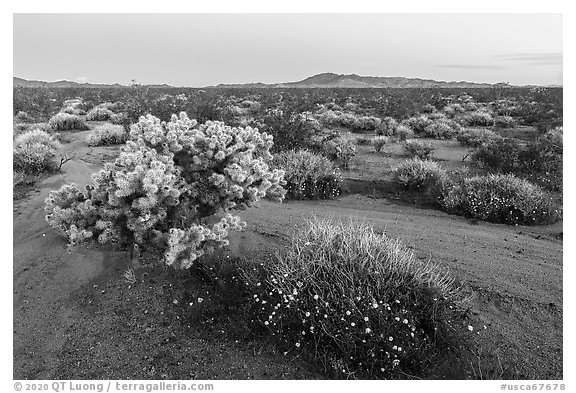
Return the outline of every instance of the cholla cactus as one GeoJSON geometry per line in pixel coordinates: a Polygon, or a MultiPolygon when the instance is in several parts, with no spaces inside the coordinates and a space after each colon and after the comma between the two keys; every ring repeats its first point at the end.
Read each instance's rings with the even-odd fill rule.
{"type": "Polygon", "coordinates": [[[66,185],[59,190],[51,192],[46,201],[46,218],[50,225],[74,243],[96,239],[100,244],[115,242],[125,245],[136,243],[142,247],[152,247],[163,252],[166,264],[179,268],[189,268],[197,258],[227,243],[228,230],[240,230],[245,224],[227,212],[232,209],[252,206],[260,199],[266,197],[280,201],[284,198],[283,171],[270,169],[267,164],[272,158],[269,151],[273,144],[272,137],[253,128],[232,128],[221,122],[210,122],[200,125],[183,113],[166,123],[150,115],[143,117],[131,128],[130,137],[118,158],[93,175],[93,184],[81,191],[73,185],[66,185]],[[226,216],[210,227],[206,222],[207,218],[221,213],[226,216]]]}

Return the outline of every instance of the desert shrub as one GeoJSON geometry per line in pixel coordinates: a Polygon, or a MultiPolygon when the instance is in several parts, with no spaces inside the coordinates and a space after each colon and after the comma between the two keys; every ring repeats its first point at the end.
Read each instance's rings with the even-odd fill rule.
{"type": "Polygon", "coordinates": [[[467,114],[464,118],[467,125],[472,126],[490,126],[494,125],[494,119],[491,114],[486,112],[480,111],[475,111],[467,114]]]}
{"type": "Polygon", "coordinates": [[[369,145],[372,143],[372,137],[362,136],[356,139],[356,144],[360,146],[364,146],[369,145]]]}
{"type": "Polygon", "coordinates": [[[456,137],[457,141],[466,146],[473,147],[479,147],[497,139],[501,139],[501,136],[494,132],[490,130],[486,129],[465,129],[458,133],[456,137]]]}
{"type": "Polygon", "coordinates": [[[258,102],[249,100],[245,100],[240,103],[241,107],[248,109],[250,113],[259,112],[262,107],[262,105],[258,102]]]}
{"type": "Polygon", "coordinates": [[[35,119],[25,111],[19,111],[15,116],[15,121],[21,123],[30,123],[35,121],[35,119]]]}
{"type": "Polygon", "coordinates": [[[112,116],[113,118],[114,113],[109,109],[105,106],[101,106],[99,105],[89,110],[85,118],[89,121],[107,121],[111,119],[112,116]]]}
{"type": "Polygon", "coordinates": [[[499,223],[528,225],[549,223],[558,220],[561,216],[560,209],[549,195],[538,186],[511,174],[492,174],[485,176],[476,176],[462,179],[445,188],[442,204],[449,212],[481,220],[499,223]]]}
{"type": "Polygon", "coordinates": [[[300,114],[292,113],[285,111],[277,110],[275,111],[270,111],[263,116],[262,121],[263,125],[262,130],[267,133],[273,136],[274,140],[274,151],[280,151],[291,150],[296,149],[309,148],[312,137],[316,134],[315,123],[306,121],[300,114]]]}
{"type": "Polygon", "coordinates": [[[376,135],[390,136],[394,135],[398,126],[398,122],[394,118],[390,117],[386,117],[381,120],[381,122],[379,126],[376,130],[376,135]]]}
{"type": "Polygon", "coordinates": [[[113,124],[122,125],[127,126],[125,125],[129,125],[130,122],[128,117],[125,113],[121,112],[123,113],[115,113],[111,115],[109,121],[113,124]]]}
{"type": "Polygon", "coordinates": [[[426,114],[426,117],[431,120],[436,121],[440,120],[444,121],[448,121],[449,120],[447,116],[443,113],[439,112],[435,112],[437,113],[432,113],[426,114]]]}
{"type": "Polygon", "coordinates": [[[389,137],[385,136],[377,136],[372,139],[372,144],[376,152],[380,152],[382,148],[383,147],[390,141],[389,137]]]}
{"type": "Polygon", "coordinates": [[[14,141],[13,158],[13,165],[15,170],[30,174],[53,171],[58,168],[55,159],[57,151],[60,147],[60,143],[51,135],[44,131],[37,129],[20,134],[14,141]]]}
{"type": "Polygon", "coordinates": [[[60,112],[63,113],[80,116],[86,115],[86,111],[78,107],[65,106],[60,112]]]}
{"type": "Polygon", "coordinates": [[[423,142],[415,140],[409,140],[403,143],[403,147],[405,152],[411,157],[417,157],[423,160],[430,158],[432,154],[434,149],[431,143],[423,142]]]}
{"type": "Polygon", "coordinates": [[[511,128],[516,126],[516,122],[514,118],[510,116],[497,116],[494,120],[494,125],[499,128],[511,128]]]}
{"type": "Polygon", "coordinates": [[[400,141],[405,141],[408,139],[413,138],[414,134],[414,132],[408,127],[404,125],[401,124],[396,127],[394,134],[400,141]]]}
{"type": "Polygon", "coordinates": [[[422,375],[433,360],[433,354],[446,355],[446,350],[462,344],[460,333],[466,329],[462,322],[462,295],[449,274],[434,263],[417,259],[412,252],[396,240],[376,232],[371,227],[351,222],[347,224],[313,220],[295,235],[289,248],[262,265],[260,272],[244,271],[243,278],[250,288],[255,312],[260,323],[272,333],[287,350],[293,350],[319,362],[330,375],[349,378],[405,378],[405,374],[422,375]]]}
{"type": "Polygon", "coordinates": [[[356,147],[352,138],[347,137],[343,136],[339,136],[328,140],[323,143],[322,150],[324,154],[332,160],[342,163],[343,167],[347,169],[352,158],[352,157],[356,155],[356,147]]]}
{"type": "Polygon", "coordinates": [[[543,183],[548,188],[554,190],[561,190],[563,178],[563,131],[562,127],[557,127],[543,135],[534,141],[528,144],[527,148],[521,151],[518,156],[521,168],[531,173],[541,174],[539,183],[543,183]]]}
{"type": "Polygon", "coordinates": [[[230,210],[251,206],[265,196],[279,201],[284,197],[282,171],[270,169],[265,162],[273,159],[269,151],[273,144],[272,137],[250,128],[232,128],[220,122],[207,122],[201,125],[183,113],[164,123],[150,115],[143,117],[131,128],[129,140],[117,159],[93,175],[93,183],[81,190],[71,183],[50,193],[46,201],[46,219],[51,227],[67,238],[71,244],[93,241],[103,244],[118,243],[122,246],[137,244],[142,248],[163,254],[165,263],[176,268],[188,268],[201,256],[227,244],[228,230],[240,230],[244,225],[239,218],[231,215],[230,210]]]}
{"type": "Polygon", "coordinates": [[[373,131],[377,129],[380,125],[382,121],[378,118],[373,116],[361,116],[363,117],[359,117],[356,125],[355,128],[359,130],[366,131],[373,131]]]}
{"type": "Polygon", "coordinates": [[[288,151],[275,155],[273,162],[276,167],[284,171],[286,198],[291,199],[331,199],[340,194],[342,185],[342,178],[338,168],[335,168],[331,161],[325,157],[306,150],[300,150],[298,151],[288,151]]]}
{"type": "Polygon", "coordinates": [[[403,124],[413,130],[417,134],[422,134],[425,132],[425,128],[434,122],[427,117],[428,116],[420,115],[403,120],[402,124],[403,124]]]}
{"type": "Polygon", "coordinates": [[[405,161],[396,168],[393,176],[394,182],[405,189],[412,190],[426,191],[428,193],[439,196],[444,182],[447,175],[446,171],[437,163],[429,160],[422,160],[416,157],[405,161]]]}
{"type": "Polygon", "coordinates": [[[435,121],[435,122],[425,127],[423,134],[424,135],[431,138],[443,140],[444,139],[450,139],[457,133],[447,122],[441,121],[435,121]]]}
{"type": "Polygon", "coordinates": [[[341,125],[343,127],[354,129],[359,129],[360,127],[360,123],[358,118],[355,114],[346,112],[343,112],[337,115],[337,124],[341,125]]]}
{"type": "Polygon", "coordinates": [[[464,108],[461,104],[457,103],[453,103],[448,105],[443,108],[443,112],[449,117],[454,117],[459,114],[466,112],[464,108]]]}
{"type": "Polygon", "coordinates": [[[104,124],[94,128],[88,135],[86,141],[89,146],[97,146],[108,145],[121,144],[126,142],[128,135],[125,131],[123,126],[121,125],[104,124]]]}
{"type": "Polygon", "coordinates": [[[522,148],[516,140],[509,138],[495,138],[481,145],[471,156],[472,162],[481,167],[495,171],[506,172],[512,172],[518,169],[519,163],[519,155],[522,148]]]}
{"type": "Polygon", "coordinates": [[[425,104],[421,109],[421,111],[422,113],[431,114],[437,111],[437,109],[434,105],[430,104],[425,104]]]}
{"type": "Polygon", "coordinates": [[[50,119],[48,123],[52,130],[59,131],[79,130],[80,131],[89,129],[88,128],[83,118],[79,116],[60,112],[55,115],[50,119]]]}

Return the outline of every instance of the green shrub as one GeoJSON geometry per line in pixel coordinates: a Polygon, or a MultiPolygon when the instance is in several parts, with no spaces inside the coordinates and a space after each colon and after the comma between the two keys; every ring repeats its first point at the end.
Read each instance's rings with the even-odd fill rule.
{"type": "Polygon", "coordinates": [[[298,151],[288,151],[275,155],[273,162],[276,167],[284,171],[286,198],[291,199],[332,199],[340,194],[343,180],[337,167],[336,169],[331,161],[324,156],[318,155],[306,150],[300,150],[298,151]]]}
{"type": "Polygon", "coordinates": [[[421,112],[424,113],[429,114],[433,113],[437,111],[437,109],[434,105],[430,104],[426,104],[421,108],[421,112]]]}
{"type": "Polygon", "coordinates": [[[60,144],[53,136],[42,130],[36,129],[21,134],[14,140],[13,161],[14,170],[30,174],[54,171],[57,167],[55,160],[60,144]]]}
{"type": "Polygon", "coordinates": [[[410,190],[415,190],[424,191],[433,195],[439,195],[447,175],[446,171],[438,163],[428,160],[422,160],[419,158],[413,158],[403,162],[395,169],[393,177],[395,183],[404,188],[410,190]]]}
{"type": "Polygon", "coordinates": [[[423,160],[427,159],[431,157],[434,149],[431,143],[423,142],[416,140],[409,140],[404,142],[403,146],[405,153],[411,157],[417,157],[423,160]]]}
{"type": "Polygon", "coordinates": [[[77,107],[73,107],[67,106],[68,107],[64,107],[61,111],[61,113],[63,113],[80,116],[86,115],[86,111],[85,111],[82,109],[77,107]]]}
{"type": "Polygon", "coordinates": [[[443,111],[447,116],[452,118],[459,114],[466,112],[464,108],[461,104],[457,103],[453,103],[448,105],[443,108],[443,111]]]}
{"type": "Polygon", "coordinates": [[[434,355],[447,356],[448,343],[461,342],[459,334],[467,329],[462,325],[461,294],[452,277],[435,264],[417,259],[409,249],[384,234],[378,234],[369,226],[353,223],[347,224],[313,220],[294,237],[288,250],[277,255],[261,266],[260,274],[245,270],[243,277],[251,292],[255,311],[261,324],[268,328],[286,349],[300,352],[321,364],[327,372],[338,377],[369,378],[405,378],[406,374],[421,376],[434,360],[434,355]]]}
{"type": "Polygon", "coordinates": [[[514,118],[510,116],[499,116],[494,119],[494,125],[499,128],[511,128],[516,126],[516,122],[514,118]]]}
{"type": "Polygon", "coordinates": [[[428,137],[441,140],[446,139],[451,139],[456,133],[455,129],[451,127],[449,123],[442,121],[436,121],[429,125],[424,129],[423,134],[428,137]]]}
{"type": "Polygon", "coordinates": [[[471,156],[472,162],[481,167],[495,171],[506,172],[506,173],[513,172],[519,168],[519,158],[521,147],[516,140],[509,138],[495,138],[486,143],[482,144],[471,156]]]}
{"type": "Polygon", "coordinates": [[[114,113],[109,109],[105,106],[97,106],[88,111],[86,118],[89,121],[107,121],[111,119],[114,115],[114,113]]]}
{"type": "Polygon", "coordinates": [[[494,119],[490,113],[479,111],[475,111],[467,114],[464,118],[467,125],[472,126],[490,126],[494,125],[494,119]]]}
{"type": "Polygon", "coordinates": [[[401,141],[405,141],[408,139],[413,138],[414,134],[414,132],[408,127],[404,125],[401,124],[396,127],[394,135],[401,141]]]}
{"type": "Polygon", "coordinates": [[[19,111],[15,116],[15,121],[21,123],[31,123],[35,121],[35,119],[25,111],[19,111]]]}
{"type": "Polygon", "coordinates": [[[377,129],[380,125],[382,121],[378,118],[373,116],[362,116],[357,119],[357,122],[354,128],[358,130],[367,131],[373,131],[377,129]]]}
{"type": "Polygon", "coordinates": [[[421,115],[403,120],[402,124],[412,129],[415,134],[422,134],[425,132],[425,128],[432,124],[434,120],[430,120],[427,116],[421,115]]]}
{"type": "Polygon", "coordinates": [[[49,125],[52,130],[59,131],[63,131],[78,130],[80,131],[89,129],[84,119],[78,115],[74,115],[60,112],[53,116],[49,121],[49,125]]]}
{"type": "Polygon", "coordinates": [[[125,131],[123,126],[121,125],[104,124],[94,128],[87,136],[86,142],[89,146],[93,146],[112,145],[125,143],[128,137],[128,135],[125,131]]]}
{"type": "Polygon", "coordinates": [[[372,138],[366,136],[362,136],[356,139],[356,144],[360,146],[371,145],[372,141],[372,138]]]}
{"type": "Polygon", "coordinates": [[[338,136],[338,137],[331,139],[326,140],[323,144],[322,149],[323,153],[333,161],[341,162],[343,164],[344,168],[348,168],[350,162],[352,157],[356,155],[356,147],[354,143],[353,139],[345,136],[338,136]]]}
{"type": "Polygon", "coordinates": [[[561,217],[560,209],[548,194],[538,186],[511,174],[492,174],[485,176],[476,176],[457,180],[445,188],[442,204],[450,212],[468,217],[497,223],[531,225],[544,224],[556,221],[561,217]]]}
{"type": "Polygon", "coordinates": [[[466,146],[473,147],[479,147],[487,144],[495,140],[503,139],[502,137],[496,133],[492,131],[485,129],[465,129],[458,133],[456,137],[457,141],[466,146]]]}
{"type": "Polygon", "coordinates": [[[383,147],[388,143],[389,143],[390,138],[386,136],[377,136],[372,139],[372,144],[376,152],[380,152],[383,147]]]}
{"type": "Polygon", "coordinates": [[[380,124],[376,130],[376,135],[391,136],[395,134],[396,130],[399,125],[396,119],[395,119],[391,117],[387,117],[383,118],[380,124]]]}

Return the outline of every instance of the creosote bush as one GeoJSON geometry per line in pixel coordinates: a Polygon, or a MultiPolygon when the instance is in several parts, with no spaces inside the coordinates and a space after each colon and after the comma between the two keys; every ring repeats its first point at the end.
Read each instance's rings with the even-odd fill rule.
{"type": "Polygon", "coordinates": [[[128,135],[125,131],[122,125],[105,124],[94,128],[88,135],[86,141],[89,146],[97,146],[108,145],[121,144],[126,142],[128,135]]]}
{"type": "Polygon", "coordinates": [[[333,223],[316,219],[295,235],[288,250],[277,255],[261,266],[261,272],[245,271],[242,279],[248,284],[257,318],[280,341],[279,345],[290,351],[300,352],[321,364],[327,372],[338,377],[353,378],[402,378],[403,373],[420,376],[436,354],[446,350],[450,343],[461,342],[454,337],[466,329],[461,323],[461,292],[450,275],[434,263],[418,260],[409,249],[387,235],[376,233],[372,227],[355,223],[333,223]]]}
{"type": "Polygon", "coordinates": [[[13,160],[14,169],[29,174],[34,174],[56,170],[57,166],[55,159],[60,143],[51,135],[46,132],[39,129],[29,131],[25,132],[16,137],[14,141],[13,160]]]}
{"type": "Polygon", "coordinates": [[[330,160],[321,155],[315,154],[307,150],[300,150],[298,151],[288,151],[275,155],[273,162],[276,167],[284,171],[284,178],[286,182],[285,188],[287,199],[332,199],[340,194],[343,180],[339,170],[333,164],[330,160]]]}
{"type": "Polygon", "coordinates": [[[395,135],[400,141],[405,141],[414,137],[414,132],[408,127],[402,124],[401,124],[396,127],[394,136],[395,135]]]}
{"type": "Polygon", "coordinates": [[[421,159],[427,159],[431,157],[434,149],[431,143],[424,142],[416,140],[409,140],[403,143],[403,147],[405,152],[411,157],[417,157],[421,159]]]}
{"type": "Polygon", "coordinates": [[[463,145],[471,147],[479,147],[488,144],[492,141],[502,139],[502,137],[496,133],[492,131],[485,129],[465,129],[458,133],[456,137],[457,141],[463,145]]]}
{"type": "Polygon", "coordinates": [[[516,122],[514,118],[510,116],[497,116],[494,120],[494,125],[499,128],[511,128],[516,126],[516,122]]]}
{"type": "Polygon", "coordinates": [[[253,128],[232,128],[220,122],[208,122],[199,124],[182,113],[165,123],[150,115],[143,117],[131,127],[130,138],[117,159],[93,175],[93,183],[81,190],[71,183],[50,193],[46,201],[46,219],[51,226],[68,239],[71,244],[96,240],[100,244],[117,243],[123,246],[138,244],[141,248],[163,253],[165,263],[176,268],[188,268],[200,257],[228,243],[228,230],[240,230],[244,225],[239,218],[231,215],[229,210],[251,206],[264,196],[279,201],[284,198],[283,171],[271,170],[266,163],[273,159],[269,151],[273,144],[272,137],[253,128]]]}
{"type": "Polygon", "coordinates": [[[343,164],[344,168],[348,168],[349,164],[351,160],[356,154],[356,147],[352,138],[345,136],[339,136],[327,140],[322,143],[322,150],[324,154],[332,160],[339,162],[343,164]]]}
{"type": "Polygon", "coordinates": [[[393,177],[395,183],[408,190],[419,190],[427,192],[431,194],[439,196],[447,175],[446,171],[437,163],[429,160],[424,160],[417,157],[407,160],[402,163],[395,169],[393,177]]]}
{"type": "Polygon", "coordinates": [[[80,116],[61,112],[53,116],[49,121],[49,125],[53,131],[63,131],[78,130],[80,131],[88,129],[84,119],[80,116]]]}
{"type": "Polygon", "coordinates": [[[486,112],[478,111],[467,113],[465,117],[465,122],[470,126],[490,126],[494,125],[494,119],[490,113],[486,112]]]}
{"type": "Polygon", "coordinates": [[[375,131],[377,135],[390,136],[394,135],[399,124],[398,123],[394,118],[390,117],[386,117],[384,118],[383,118],[379,126],[375,131]]]}
{"type": "Polygon", "coordinates": [[[87,112],[86,119],[89,121],[104,121],[111,120],[111,119],[114,115],[114,113],[106,106],[96,106],[87,112]]]}
{"type": "Polygon", "coordinates": [[[372,139],[372,144],[376,152],[380,152],[383,147],[390,141],[389,137],[385,136],[377,136],[372,139]]]}
{"type": "Polygon", "coordinates": [[[531,225],[544,224],[556,221],[562,216],[560,209],[548,194],[538,186],[511,174],[491,174],[486,176],[477,176],[459,179],[445,189],[442,201],[443,206],[450,212],[468,217],[497,223],[531,225]]]}

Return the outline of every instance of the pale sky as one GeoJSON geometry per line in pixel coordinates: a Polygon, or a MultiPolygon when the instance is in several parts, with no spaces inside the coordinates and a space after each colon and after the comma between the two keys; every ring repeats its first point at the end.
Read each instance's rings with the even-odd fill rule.
{"type": "Polygon", "coordinates": [[[405,76],[446,81],[507,82],[514,84],[562,84],[562,14],[14,14],[14,76],[30,79],[52,81],[66,79],[80,82],[129,84],[133,78],[140,83],[198,87],[223,83],[243,83],[252,82],[275,83],[297,81],[318,73],[329,72],[370,76],[405,76]]]}

